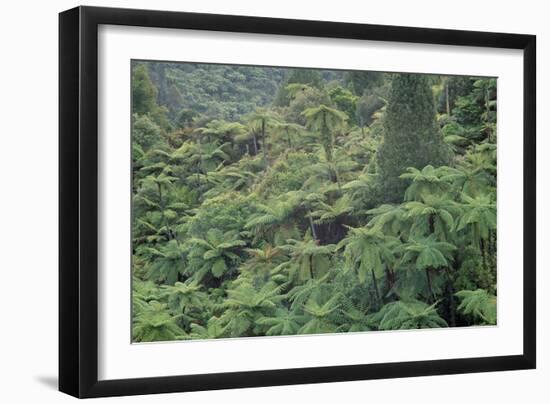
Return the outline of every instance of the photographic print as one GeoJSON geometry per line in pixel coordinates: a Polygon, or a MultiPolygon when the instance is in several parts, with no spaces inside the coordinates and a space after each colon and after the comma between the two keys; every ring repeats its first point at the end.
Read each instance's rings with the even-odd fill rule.
{"type": "Polygon", "coordinates": [[[132,343],[182,340],[404,330],[496,325],[497,275],[496,226],[497,78],[448,75],[212,64],[188,62],[131,60],[132,153],[132,343]]]}

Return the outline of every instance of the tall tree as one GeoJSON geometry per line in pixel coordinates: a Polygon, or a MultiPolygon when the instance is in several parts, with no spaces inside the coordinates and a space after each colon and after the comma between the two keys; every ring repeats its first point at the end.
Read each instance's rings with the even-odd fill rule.
{"type": "Polygon", "coordinates": [[[148,71],[147,66],[143,64],[138,64],[134,66],[132,73],[132,113],[145,114],[152,112],[155,109],[156,105],[157,90],[150,78],[148,71]]]}
{"type": "Polygon", "coordinates": [[[346,261],[345,265],[348,270],[352,270],[356,272],[360,283],[365,284],[370,273],[372,279],[372,283],[379,306],[383,305],[383,299],[378,284],[378,279],[383,277],[385,267],[393,264],[394,259],[393,250],[398,243],[397,239],[383,234],[379,229],[364,227],[356,228],[348,227],[349,231],[348,236],[339,243],[337,248],[345,250],[343,255],[346,261]]]}
{"type": "Polygon", "coordinates": [[[384,141],[378,151],[377,159],[380,171],[380,177],[384,194],[382,199],[387,202],[399,202],[408,184],[398,177],[409,167],[420,169],[430,164],[435,166],[445,164],[448,159],[448,153],[436,122],[433,96],[428,76],[416,74],[400,74],[394,76],[388,104],[384,120],[384,141]]]}
{"type": "Polygon", "coordinates": [[[268,154],[268,147],[266,139],[267,133],[267,129],[277,125],[278,121],[274,114],[266,110],[262,109],[258,109],[252,114],[251,114],[249,123],[253,128],[254,131],[258,131],[260,134],[262,143],[261,144],[264,160],[267,166],[269,157],[268,154]]]}
{"type": "Polygon", "coordinates": [[[320,134],[320,140],[325,151],[326,160],[330,162],[332,159],[332,155],[334,144],[334,131],[345,122],[348,118],[346,114],[342,112],[324,105],[321,105],[316,108],[309,108],[302,112],[306,118],[308,123],[308,127],[316,131],[320,134]]]}
{"type": "Polygon", "coordinates": [[[345,74],[345,79],[349,86],[353,91],[356,95],[361,96],[364,92],[382,84],[384,76],[384,74],[380,72],[368,71],[350,71],[345,74]]]}

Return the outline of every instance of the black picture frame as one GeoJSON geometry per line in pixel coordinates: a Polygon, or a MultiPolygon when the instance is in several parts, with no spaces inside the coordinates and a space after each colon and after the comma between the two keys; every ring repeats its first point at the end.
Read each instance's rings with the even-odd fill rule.
{"type": "Polygon", "coordinates": [[[77,7],[59,14],[59,297],[59,387],[61,391],[80,398],[283,385],[495,371],[535,368],[536,364],[536,169],[535,154],[536,88],[536,36],[526,35],[389,26],[176,12],[86,7],[77,7]],[[317,37],[497,48],[523,49],[524,66],[523,113],[524,170],[523,209],[523,355],[356,365],[173,376],[99,381],[98,374],[98,69],[98,28],[100,24],[317,37]]]}

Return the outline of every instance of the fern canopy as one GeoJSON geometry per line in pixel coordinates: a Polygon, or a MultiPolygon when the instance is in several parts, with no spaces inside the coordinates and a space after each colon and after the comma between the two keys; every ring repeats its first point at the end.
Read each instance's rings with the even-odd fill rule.
{"type": "Polygon", "coordinates": [[[132,61],[131,189],[132,341],[141,342],[401,330],[409,329],[493,325],[497,323],[497,81],[491,78],[210,64],[145,61],[132,61]]]}

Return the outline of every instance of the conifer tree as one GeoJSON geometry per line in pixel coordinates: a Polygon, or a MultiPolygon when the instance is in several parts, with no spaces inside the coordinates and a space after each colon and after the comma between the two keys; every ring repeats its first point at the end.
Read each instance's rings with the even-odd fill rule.
{"type": "Polygon", "coordinates": [[[146,66],[142,64],[137,64],[132,71],[132,103],[133,113],[144,114],[153,111],[156,106],[156,99],[158,91],[151,80],[146,66]]]}
{"type": "Polygon", "coordinates": [[[435,112],[433,96],[428,76],[416,74],[400,74],[394,76],[388,104],[384,121],[384,143],[379,147],[377,159],[380,170],[380,178],[382,185],[382,199],[386,202],[400,202],[404,192],[408,185],[407,181],[398,177],[409,167],[414,167],[420,169],[428,165],[438,166],[446,163],[448,159],[444,143],[438,129],[435,118],[435,112]]]}

